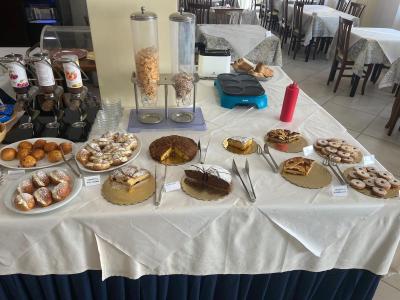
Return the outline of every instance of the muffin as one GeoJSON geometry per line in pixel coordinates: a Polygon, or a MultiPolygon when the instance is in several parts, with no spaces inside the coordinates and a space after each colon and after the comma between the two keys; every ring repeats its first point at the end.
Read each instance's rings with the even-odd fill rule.
{"type": "Polygon", "coordinates": [[[18,144],[18,149],[27,149],[31,150],[33,147],[32,143],[31,143],[27,141],[23,141],[18,144]]]}
{"type": "Polygon", "coordinates": [[[62,160],[62,154],[60,150],[52,150],[52,151],[48,153],[48,157],[47,158],[49,162],[54,163],[58,162],[62,160]]]}
{"type": "Polygon", "coordinates": [[[64,154],[68,154],[72,152],[72,143],[66,142],[62,143],[59,146],[62,150],[64,154]]]}
{"type": "Polygon", "coordinates": [[[26,148],[22,148],[21,150],[20,148],[17,154],[17,156],[20,160],[25,158],[27,156],[31,154],[31,149],[26,148]]]}
{"type": "Polygon", "coordinates": [[[43,159],[45,156],[46,155],[44,150],[40,148],[35,148],[37,149],[34,149],[31,155],[38,161],[43,159]]]}
{"type": "Polygon", "coordinates": [[[48,153],[54,150],[58,149],[58,147],[57,143],[53,142],[48,142],[50,143],[47,143],[44,145],[43,150],[47,153],[48,153]]]}
{"type": "Polygon", "coordinates": [[[24,157],[26,158],[20,159],[20,163],[21,167],[28,168],[34,167],[36,165],[37,161],[33,156],[29,155],[28,156],[24,157]]]}
{"type": "Polygon", "coordinates": [[[33,149],[43,149],[46,143],[46,141],[42,139],[39,139],[35,141],[33,145],[33,149]]]}

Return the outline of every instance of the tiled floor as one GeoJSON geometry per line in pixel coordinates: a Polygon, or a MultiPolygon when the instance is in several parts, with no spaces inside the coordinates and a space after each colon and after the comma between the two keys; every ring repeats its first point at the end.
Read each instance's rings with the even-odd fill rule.
{"type": "MultiPolygon", "coordinates": [[[[333,83],[329,86],[326,85],[330,69],[330,62],[321,54],[314,62],[311,58],[308,63],[304,63],[304,53],[300,53],[294,62],[292,57],[287,57],[287,48],[283,48],[283,68],[291,78],[297,81],[302,89],[345,126],[351,134],[363,144],[368,151],[376,155],[377,159],[389,170],[400,178],[400,132],[396,128],[390,138],[385,131],[385,122],[388,120],[394,100],[394,96],[390,93],[390,89],[380,90],[370,82],[368,85],[365,95],[361,97],[360,90],[354,98],[349,97],[350,87],[350,78],[343,78],[339,88],[336,94],[333,93],[333,83]]],[[[400,275],[383,279],[380,284],[373,300],[400,300],[400,275]]],[[[360,81],[359,90],[361,88],[362,81],[360,81]]]]}

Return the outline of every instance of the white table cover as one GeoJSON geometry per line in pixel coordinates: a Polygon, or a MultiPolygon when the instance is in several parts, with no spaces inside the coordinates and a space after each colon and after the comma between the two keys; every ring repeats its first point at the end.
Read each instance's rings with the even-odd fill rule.
{"type": "MultiPolygon", "coordinates": [[[[305,46],[309,45],[310,41],[314,38],[321,37],[334,37],[336,32],[338,28],[339,21],[339,17],[345,18],[354,22],[353,26],[358,26],[360,21],[358,17],[355,17],[351,15],[337,10],[328,6],[322,5],[304,5],[303,14],[303,32],[305,33],[304,44],[305,46]]],[[[294,9],[294,4],[290,4],[288,7],[288,18],[290,22],[292,22],[294,9]]]]}
{"type": "MultiPolygon", "coordinates": [[[[256,155],[248,156],[258,201],[250,205],[237,177],[233,182],[233,191],[228,197],[216,202],[202,202],[191,198],[180,191],[165,194],[160,207],[156,209],[152,200],[133,206],[118,206],[110,204],[102,198],[98,187],[85,188],[75,200],[60,210],[42,216],[21,216],[7,210],[4,204],[0,202],[0,274],[24,273],[37,275],[78,273],[90,269],[102,269],[103,278],[115,275],[137,278],[146,274],[190,274],[195,275],[218,274],[252,274],[281,272],[293,270],[323,271],[333,268],[357,268],[366,269],[378,274],[388,274],[400,237],[400,204],[398,200],[379,200],[367,197],[351,190],[346,198],[331,198],[329,187],[319,190],[308,190],[291,185],[278,175],[271,172],[263,160],[256,155]]],[[[212,81],[200,81],[199,86],[198,103],[202,108],[207,121],[208,130],[204,132],[178,132],[196,139],[201,139],[203,146],[210,140],[206,163],[216,163],[230,170],[232,158],[236,158],[240,168],[244,166],[244,157],[239,157],[225,151],[221,145],[223,138],[235,135],[251,135],[261,143],[267,131],[273,128],[282,127],[298,130],[311,142],[318,137],[340,137],[362,148],[363,153],[367,153],[336,120],[304,93],[300,93],[294,121],[288,125],[278,120],[285,88],[291,81],[279,67],[273,67],[275,74],[273,79],[263,84],[269,97],[269,107],[263,111],[250,108],[223,109],[219,107],[212,81]]],[[[173,132],[147,132],[139,134],[144,147],[134,163],[153,171],[155,165],[146,150],[153,139],[173,132]]],[[[184,166],[168,168],[167,182],[179,180],[183,174],[184,166]]],[[[273,151],[276,160],[280,162],[294,155],[273,151]]],[[[126,127],[127,110],[121,124],[126,127]]],[[[391,271],[400,271],[396,264],[391,271]]],[[[2,185],[0,191],[4,191],[7,185],[2,185]]],[[[311,158],[321,159],[314,153],[311,158]]],[[[99,133],[95,127],[93,135],[99,133]]]]}

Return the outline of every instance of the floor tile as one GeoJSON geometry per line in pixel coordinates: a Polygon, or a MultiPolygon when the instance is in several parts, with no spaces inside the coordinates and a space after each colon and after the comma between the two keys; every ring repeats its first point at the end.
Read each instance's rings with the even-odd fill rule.
{"type": "Polygon", "coordinates": [[[374,297],[373,296],[373,300],[396,300],[400,299],[400,291],[388,285],[382,281],[379,284],[374,297]]]}
{"type": "Polygon", "coordinates": [[[321,105],[325,104],[329,99],[333,97],[332,89],[319,79],[315,79],[313,78],[309,80],[306,80],[300,83],[300,88],[314,100],[321,105]]]}
{"type": "Polygon", "coordinates": [[[387,169],[397,177],[400,177],[400,160],[398,159],[400,156],[400,148],[398,145],[372,137],[362,134],[357,139],[370,153],[375,155],[378,161],[387,169]]]}
{"type": "Polygon", "coordinates": [[[375,116],[358,110],[353,109],[343,106],[332,103],[330,101],[324,105],[324,108],[344,126],[348,129],[360,132],[367,128],[370,123],[374,120],[375,116]]]}
{"type": "Polygon", "coordinates": [[[350,133],[354,138],[356,138],[362,133],[355,131],[347,129],[349,130],[347,130],[349,134],[350,133]]]}
{"type": "Polygon", "coordinates": [[[397,125],[393,131],[391,136],[386,135],[388,131],[385,127],[386,124],[388,120],[388,118],[384,118],[379,116],[367,127],[363,133],[364,134],[380,139],[400,145],[400,132],[398,129],[400,125],[400,119],[397,125]]]}
{"type": "Polygon", "coordinates": [[[331,102],[340,105],[351,108],[371,114],[376,115],[380,114],[386,107],[390,103],[390,99],[386,97],[379,97],[368,95],[360,96],[362,95],[356,95],[355,97],[351,97],[347,96],[338,95],[333,97],[331,102]]]}
{"type": "Polygon", "coordinates": [[[399,290],[400,293],[400,274],[396,274],[398,275],[395,275],[382,279],[384,282],[399,290]]]}

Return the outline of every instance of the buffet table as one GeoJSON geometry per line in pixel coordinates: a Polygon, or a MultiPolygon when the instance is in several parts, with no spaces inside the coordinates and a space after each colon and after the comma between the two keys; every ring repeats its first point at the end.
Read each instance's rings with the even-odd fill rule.
{"type": "MultiPolygon", "coordinates": [[[[157,209],[152,199],[133,206],[116,206],[102,199],[99,186],[85,187],[77,198],[63,208],[47,214],[35,216],[16,215],[0,203],[0,275],[0,299],[50,298],[83,299],[127,299],[141,295],[142,299],[303,299],[349,299],[356,294],[358,299],[371,299],[381,276],[400,269],[398,265],[391,266],[400,238],[400,204],[398,200],[380,200],[362,195],[351,189],[347,197],[331,197],[329,186],[319,190],[304,189],[294,186],[270,170],[262,158],[255,154],[248,157],[257,198],[255,204],[250,204],[238,179],[234,177],[232,193],[218,202],[204,202],[193,199],[180,190],[164,194],[161,204],[157,209]]],[[[233,156],[240,166],[244,166],[244,159],[226,151],[222,146],[222,139],[235,135],[251,136],[261,143],[265,134],[272,128],[285,128],[300,131],[310,142],[321,136],[342,138],[361,148],[364,154],[368,153],[335,119],[302,91],[300,95],[294,121],[288,125],[278,120],[285,88],[292,80],[278,67],[272,67],[275,73],[274,77],[263,85],[269,97],[269,107],[264,110],[243,107],[230,110],[219,107],[212,81],[200,81],[198,103],[206,118],[208,130],[204,132],[178,132],[209,145],[206,163],[219,165],[230,170],[233,156]]],[[[153,171],[155,164],[148,154],[148,146],[155,139],[173,132],[140,132],[142,148],[135,164],[153,171]]],[[[182,178],[184,166],[169,167],[166,182],[174,182],[182,178]]],[[[273,151],[278,163],[294,155],[273,151]]],[[[126,128],[129,110],[125,109],[120,128],[126,128]]],[[[310,158],[322,161],[318,155],[312,154],[310,158]]],[[[99,135],[99,131],[95,127],[91,136],[99,135]]],[[[8,188],[6,184],[0,187],[3,193],[8,188]]]]}
{"type": "Polygon", "coordinates": [[[204,43],[208,49],[231,49],[232,60],[236,60],[242,57],[245,57],[251,61],[261,62],[265,64],[278,66],[282,65],[282,53],[279,38],[261,26],[257,25],[228,25],[206,24],[197,26],[196,41],[199,42],[204,43]]]}

